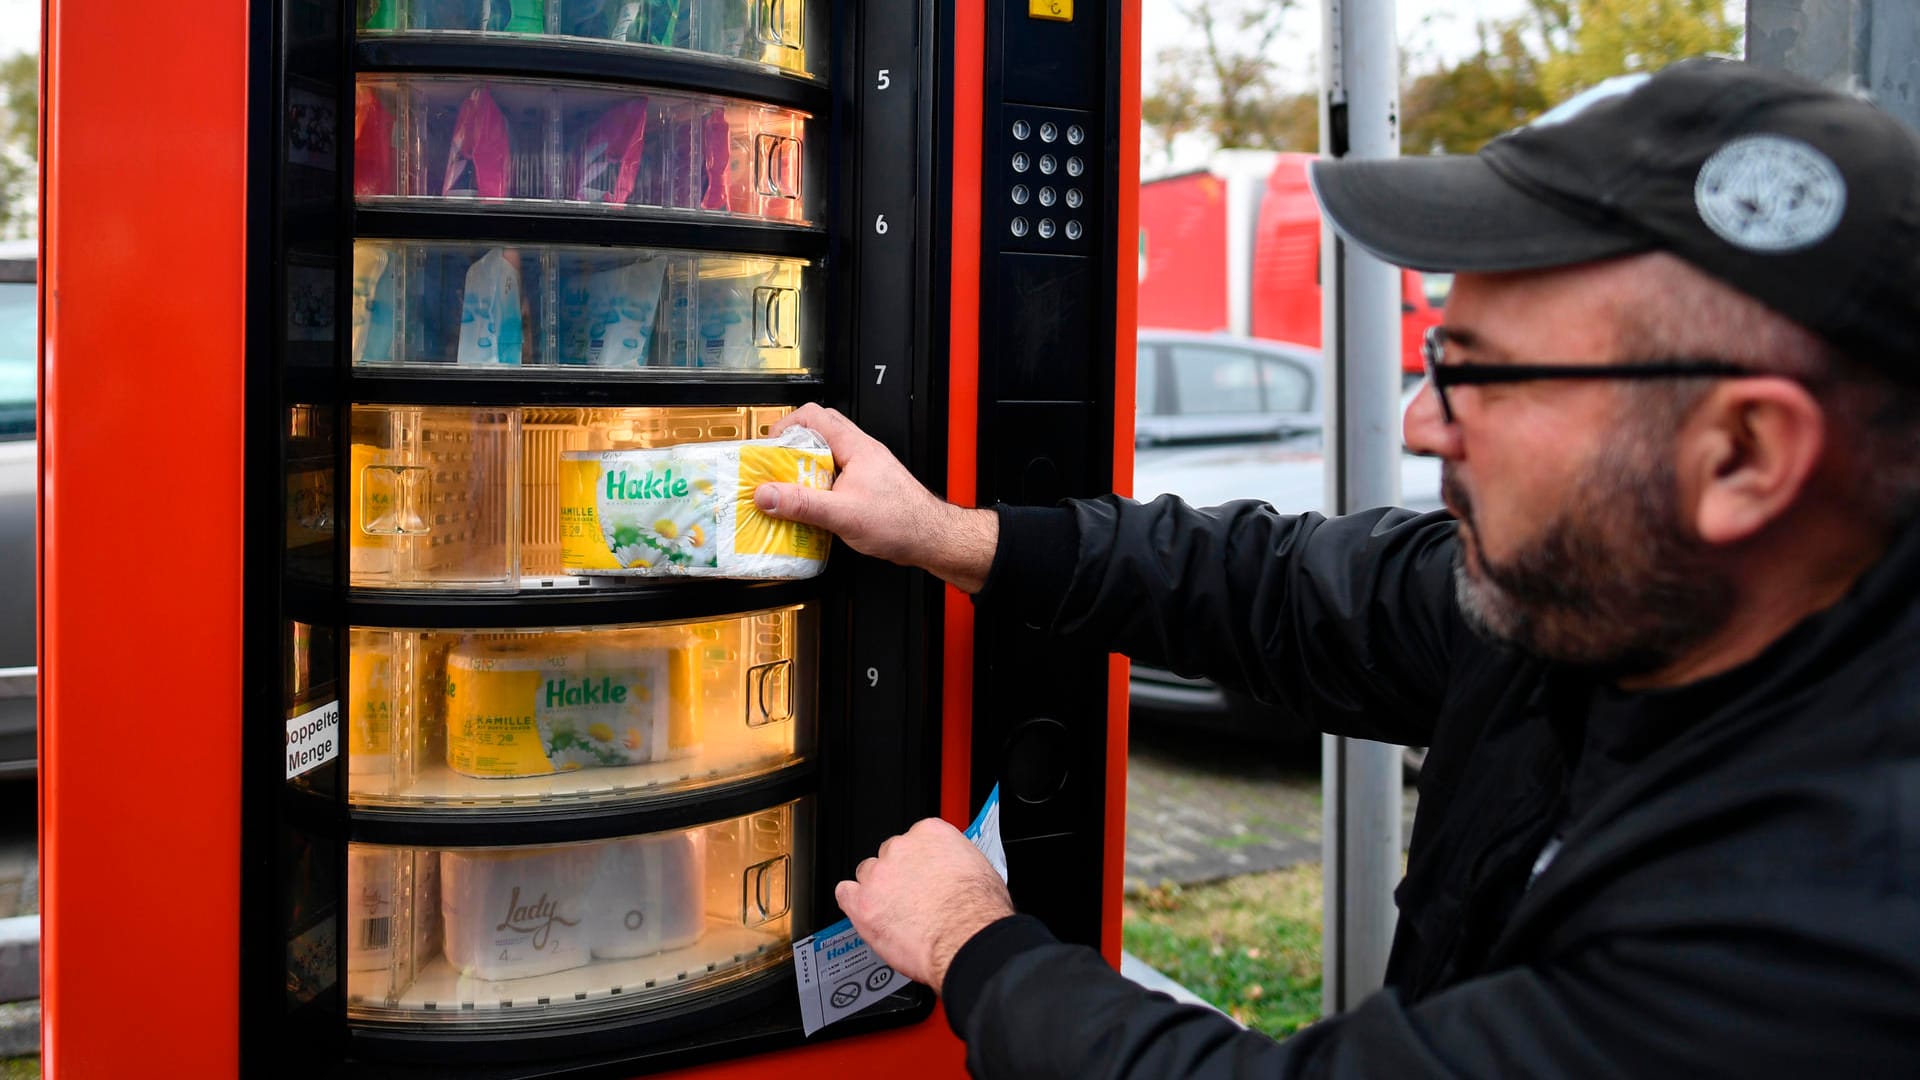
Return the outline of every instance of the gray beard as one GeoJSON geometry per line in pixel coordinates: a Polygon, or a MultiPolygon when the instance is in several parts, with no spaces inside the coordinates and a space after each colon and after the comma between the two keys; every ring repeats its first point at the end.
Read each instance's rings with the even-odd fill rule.
{"type": "MultiPolygon", "coordinates": [[[[1603,451],[1580,481],[1570,486],[1571,498],[1528,545],[1497,564],[1487,557],[1470,499],[1451,471],[1443,468],[1443,489],[1479,544],[1479,574],[1468,569],[1464,541],[1457,555],[1454,576],[1456,599],[1471,626],[1483,636],[1546,659],[1598,669],[1610,675],[1627,676],[1660,670],[1722,627],[1733,609],[1734,591],[1708,545],[1691,535],[1680,518],[1672,466],[1646,450],[1603,451]]],[[[1623,432],[1622,443],[1648,444],[1623,432]]]]}

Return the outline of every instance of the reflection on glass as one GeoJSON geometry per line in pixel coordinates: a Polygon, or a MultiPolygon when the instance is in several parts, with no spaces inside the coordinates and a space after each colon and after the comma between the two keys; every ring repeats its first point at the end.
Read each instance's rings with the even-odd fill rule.
{"type": "Polygon", "coordinates": [[[352,357],[356,365],[455,366],[474,371],[535,373],[563,365],[578,373],[663,377],[678,373],[803,373],[818,360],[817,328],[810,314],[820,287],[810,263],[798,259],[696,253],[663,249],[359,240],[355,245],[352,357]]]}
{"type": "Polygon", "coordinates": [[[354,192],[358,200],[454,200],[487,208],[534,200],[644,214],[682,210],[803,225],[815,218],[817,198],[804,174],[808,114],[752,102],[680,92],[543,80],[433,76],[363,75],[356,84],[354,192]]]}
{"type": "Polygon", "coordinates": [[[588,802],[630,802],[730,783],[789,764],[809,750],[813,671],[802,667],[801,642],[818,633],[811,608],[788,608],[724,618],[671,624],[532,631],[430,631],[353,628],[347,701],[351,802],[365,807],[436,807],[463,814],[510,806],[562,812],[588,802]]]}
{"type": "Polygon", "coordinates": [[[407,1023],[451,1027],[526,1028],[685,1002],[779,966],[786,960],[809,865],[795,847],[807,826],[808,804],[801,802],[686,830],[579,843],[520,847],[427,849],[355,844],[348,847],[348,1016],[358,1024],[407,1023]]]}
{"type": "Polygon", "coordinates": [[[662,448],[681,444],[761,438],[788,407],[584,408],[575,407],[475,408],[357,405],[353,408],[349,487],[351,580],[357,587],[513,591],[523,586],[590,588],[592,579],[562,576],[561,462],[566,452],[662,448]]]}
{"type": "Polygon", "coordinates": [[[683,50],[769,65],[796,74],[813,74],[806,46],[806,8],[804,0],[355,0],[357,29],[363,33],[411,32],[416,34],[473,33],[559,36],[683,50]]]}

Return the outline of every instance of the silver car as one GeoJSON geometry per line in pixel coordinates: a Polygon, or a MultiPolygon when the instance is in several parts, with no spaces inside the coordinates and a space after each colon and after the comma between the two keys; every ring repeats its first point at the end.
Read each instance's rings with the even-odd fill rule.
{"type": "Polygon", "coordinates": [[[1277,439],[1321,430],[1322,367],[1317,350],[1264,340],[1178,331],[1141,329],[1138,333],[1138,366],[1136,374],[1136,444],[1141,446],[1208,441],[1237,441],[1277,439]]]}
{"type": "Polygon", "coordinates": [[[38,372],[36,273],[36,241],[0,243],[0,780],[33,777],[36,771],[36,661],[35,652],[36,440],[35,403],[38,372]]]}

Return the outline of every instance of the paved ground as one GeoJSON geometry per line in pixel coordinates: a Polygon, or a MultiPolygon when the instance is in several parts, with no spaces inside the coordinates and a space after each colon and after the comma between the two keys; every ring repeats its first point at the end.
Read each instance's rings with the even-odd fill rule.
{"type": "MultiPolygon", "coordinates": [[[[1134,730],[1129,757],[1125,886],[1129,893],[1165,883],[1191,884],[1279,868],[1320,858],[1320,766],[1317,746],[1278,748],[1144,724],[1134,730]]],[[[1417,796],[1410,787],[1405,790],[1405,820],[1409,828],[1417,796]]]]}

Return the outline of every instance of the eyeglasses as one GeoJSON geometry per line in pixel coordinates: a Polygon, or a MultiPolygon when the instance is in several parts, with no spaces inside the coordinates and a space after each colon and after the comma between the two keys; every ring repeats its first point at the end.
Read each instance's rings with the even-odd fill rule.
{"type": "Polygon", "coordinates": [[[1739,365],[1722,361],[1678,361],[1622,364],[1480,364],[1468,362],[1445,363],[1443,359],[1447,336],[1445,326],[1435,326],[1428,329],[1424,337],[1422,353],[1426,376],[1436,393],[1445,421],[1450,424],[1454,421],[1446,388],[1456,385],[1480,385],[1545,380],[1580,379],[1640,379],[1749,376],[1758,373],[1739,365]]]}

